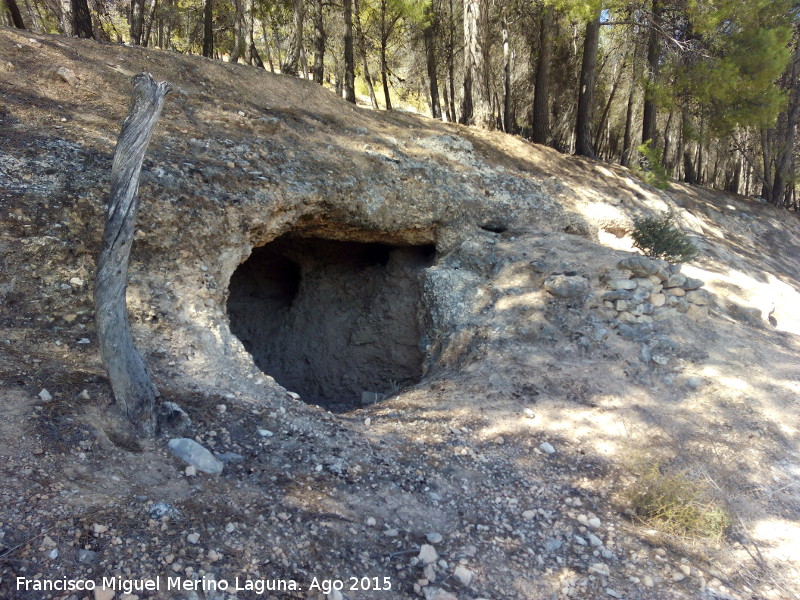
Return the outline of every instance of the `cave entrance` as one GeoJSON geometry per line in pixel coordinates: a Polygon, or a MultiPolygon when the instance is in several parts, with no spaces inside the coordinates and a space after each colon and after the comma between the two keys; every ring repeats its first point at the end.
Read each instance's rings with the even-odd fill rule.
{"type": "Polygon", "coordinates": [[[241,341],[259,367],[287,389],[298,392],[304,401],[320,405],[332,411],[341,412],[380,400],[401,388],[418,382],[422,375],[423,354],[420,348],[420,281],[422,271],[432,264],[435,250],[434,246],[395,246],[378,243],[359,243],[295,237],[286,235],[254,250],[249,258],[238,267],[231,277],[227,310],[232,331],[241,341]]]}

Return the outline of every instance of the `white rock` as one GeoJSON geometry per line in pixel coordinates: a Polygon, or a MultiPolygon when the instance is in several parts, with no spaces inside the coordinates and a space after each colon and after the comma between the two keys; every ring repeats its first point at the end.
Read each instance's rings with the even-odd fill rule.
{"type": "Polygon", "coordinates": [[[435,582],[437,577],[434,565],[429,563],[423,570],[423,577],[431,583],[435,582]]]}
{"type": "Polygon", "coordinates": [[[79,399],[82,400],[86,401],[90,400],[90,396],[88,390],[84,389],[85,390],[82,390],[78,396],[79,399]]]}
{"type": "Polygon", "coordinates": [[[522,514],[523,518],[527,519],[525,520],[530,520],[534,518],[536,514],[536,512],[532,510],[524,510],[522,514]]]}
{"type": "Polygon", "coordinates": [[[235,531],[235,525],[232,523],[227,523],[225,527],[225,531],[228,533],[233,533],[231,532],[235,531]]]}
{"type": "Polygon", "coordinates": [[[259,429],[258,431],[258,435],[262,437],[271,437],[274,435],[272,431],[264,429],[259,429]]]}
{"type": "Polygon", "coordinates": [[[544,442],[539,445],[539,450],[549,455],[555,453],[555,448],[548,442],[544,442]]]}
{"type": "Polygon", "coordinates": [[[365,522],[367,526],[372,527],[374,527],[375,526],[377,522],[375,518],[373,517],[368,517],[365,522]]]}
{"type": "Polygon", "coordinates": [[[454,571],[454,576],[464,587],[469,586],[472,580],[473,576],[472,571],[462,565],[458,565],[454,571]]]}
{"type": "Polygon", "coordinates": [[[112,600],[116,592],[112,589],[100,588],[95,588],[94,593],[94,600],[112,600]]]}
{"type": "Polygon", "coordinates": [[[587,523],[591,528],[596,529],[600,528],[601,526],[601,522],[599,518],[596,517],[592,517],[588,519],[587,523]]]}
{"type": "Polygon", "coordinates": [[[424,590],[424,594],[425,600],[458,600],[456,595],[446,591],[439,588],[427,587],[424,590]]]}
{"type": "Polygon", "coordinates": [[[191,477],[196,475],[197,473],[196,467],[192,466],[194,465],[190,465],[185,468],[185,472],[186,476],[191,477]]]}
{"type": "Polygon", "coordinates": [[[443,539],[442,535],[436,532],[431,532],[426,534],[426,540],[431,544],[436,544],[440,543],[443,539]]]}
{"type": "Polygon", "coordinates": [[[654,585],[654,581],[652,577],[648,575],[647,575],[642,578],[642,583],[645,587],[652,588],[654,585]]]}
{"type": "Polygon", "coordinates": [[[39,393],[38,396],[43,402],[50,402],[53,398],[49,391],[43,388],[39,393]]]}
{"type": "Polygon", "coordinates": [[[417,558],[422,562],[427,565],[436,562],[438,559],[438,555],[435,549],[432,545],[426,544],[422,544],[419,554],[417,558]]]}
{"type": "Polygon", "coordinates": [[[208,450],[198,443],[188,438],[175,438],[168,442],[169,450],[176,456],[187,463],[196,467],[196,469],[210,474],[218,474],[222,472],[224,466],[223,462],[216,459],[208,450]]]}
{"type": "Polygon", "coordinates": [[[594,563],[588,568],[588,572],[591,573],[598,574],[605,577],[610,577],[610,570],[607,564],[601,563],[594,563]]]}
{"type": "Polygon", "coordinates": [[[623,598],[623,594],[614,590],[610,588],[606,588],[606,591],[605,589],[606,594],[614,598],[618,598],[619,599],[623,598]]]}
{"type": "Polygon", "coordinates": [[[602,540],[593,534],[589,534],[588,536],[589,542],[592,547],[598,547],[603,545],[603,544],[602,540]]]}
{"type": "Polygon", "coordinates": [[[200,538],[200,534],[196,533],[192,533],[186,536],[188,537],[186,538],[189,543],[194,544],[198,543],[200,538]]]}

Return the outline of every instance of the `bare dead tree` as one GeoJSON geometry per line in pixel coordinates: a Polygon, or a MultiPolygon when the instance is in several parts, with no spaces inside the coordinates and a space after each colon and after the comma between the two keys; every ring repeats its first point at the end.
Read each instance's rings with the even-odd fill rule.
{"type": "Polygon", "coordinates": [[[135,347],[131,334],[126,304],[127,271],[138,209],[138,189],[140,172],[146,150],[163,106],[165,96],[172,89],[168,82],[156,83],[150,74],[142,73],[134,76],[131,107],[122,127],[115,152],[112,170],[109,203],[95,283],[94,297],[97,331],[102,362],[108,374],[115,400],[121,411],[140,433],[146,436],[153,436],[156,430],[155,403],[156,389],[147,372],[143,359],[135,347]]]}

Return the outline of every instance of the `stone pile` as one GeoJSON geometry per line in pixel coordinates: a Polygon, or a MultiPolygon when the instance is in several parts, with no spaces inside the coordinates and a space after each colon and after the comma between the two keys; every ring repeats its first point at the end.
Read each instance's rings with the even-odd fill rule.
{"type": "Polygon", "coordinates": [[[693,317],[704,315],[710,299],[707,291],[701,288],[703,284],[701,280],[690,278],[680,272],[680,264],[672,265],[666,261],[640,256],[633,256],[619,262],[616,269],[609,271],[602,279],[608,289],[600,294],[600,309],[605,317],[615,319],[622,323],[650,323],[669,319],[680,313],[686,313],[693,317]]]}

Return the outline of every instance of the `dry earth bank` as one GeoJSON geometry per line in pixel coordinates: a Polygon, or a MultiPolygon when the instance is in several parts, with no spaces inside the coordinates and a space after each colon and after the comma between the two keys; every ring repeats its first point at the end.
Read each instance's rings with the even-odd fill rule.
{"type": "Polygon", "coordinates": [[[800,580],[800,457],[798,453],[798,230],[796,217],[747,199],[675,184],[671,192],[654,191],[617,166],[571,158],[499,133],[479,132],[401,113],[383,114],[352,106],[310,82],[199,58],[0,29],[0,598],[83,598],[83,594],[16,590],[16,577],[48,579],[118,576],[127,581],[172,576],[189,580],[297,580],[298,592],[133,592],[140,598],[317,598],[313,578],[389,577],[392,590],[341,590],[344,598],[742,598],[796,598],[800,580]],[[146,70],[174,85],[145,163],[128,298],[134,334],[163,397],[185,409],[157,440],[136,440],[113,419],[108,386],[97,355],[90,298],[115,137],[127,109],[130,75],[146,70]],[[683,474],[727,509],[733,523],[719,542],[669,535],[631,517],[624,490],[637,483],[637,464],[654,462],[683,474]],[[680,272],[703,282],[704,300],[664,277],[650,283],[617,265],[634,254],[627,233],[635,216],[672,211],[703,252],[680,272]],[[221,475],[196,474],[167,450],[173,437],[192,437],[225,461],[221,475]],[[667,310],[620,308],[608,291],[663,287],[667,310]]]}

